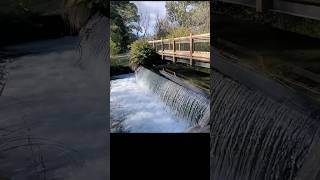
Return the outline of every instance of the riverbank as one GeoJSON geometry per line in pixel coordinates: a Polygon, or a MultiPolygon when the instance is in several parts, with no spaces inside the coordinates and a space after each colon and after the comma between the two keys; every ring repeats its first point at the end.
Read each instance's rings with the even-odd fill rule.
{"type": "Polygon", "coordinates": [[[110,57],[110,74],[112,78],[112,76],[116,76],[118,75],[131,73],[133,72],[131,68],[130,69],[129,60],[129,54],[127,53],[123,53],[125,54],[121,54],[113,56],[110,57]]]}

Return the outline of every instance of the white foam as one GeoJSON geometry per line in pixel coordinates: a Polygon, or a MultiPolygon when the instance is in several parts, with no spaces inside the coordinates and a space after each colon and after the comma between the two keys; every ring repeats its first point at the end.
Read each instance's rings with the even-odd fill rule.
{"type": "Polygon", "coordinates": [[[112,123],[120,122],[120,126],[122,127],[125,132],[184,132],[188,126],[186,122],[182,119],[175,117],[160,99],[145,88],[137,84],[137,83],[133,74],[130,74],[126,76],[121,76],[124,78],[113,80],[111,82],[110,103],[111,119],[112,123]]]}

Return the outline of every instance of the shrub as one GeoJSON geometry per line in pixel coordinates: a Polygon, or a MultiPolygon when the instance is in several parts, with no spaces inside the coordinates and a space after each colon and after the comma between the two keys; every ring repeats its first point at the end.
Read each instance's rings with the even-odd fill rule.
{"type": "Polygon", "coordinates": [[[174,38],[178,37],[189,36],[191,31],[191,29],[190,28],[182,27],[177,27],[170,29],[168,35],[167,34],[166,38],[174,38]]]}
{"type": "Polygon", "coordinates": [[[162,63],[160,57],[147,41],[143,40],[137,40],[130,45],[130,62],[131,64],[140,65],[146,65],[148,66],[153,65],[157,65],[162,63]]]}
{"type": "Polygon", "coordinates": [[[110,39],[110,55],[115,55],[119,53],[120,49],[121,48],[117,47],[116,43],[114,42],[110,39]]]}

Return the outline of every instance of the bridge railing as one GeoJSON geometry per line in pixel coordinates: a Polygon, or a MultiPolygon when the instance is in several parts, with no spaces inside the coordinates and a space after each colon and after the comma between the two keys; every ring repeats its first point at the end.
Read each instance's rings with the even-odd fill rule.
{"type": "Polygon", "coordinates": [[[192,65],[198,62],[206,63],[210,63],[210,33],[206,34],[193,35],[191,34],[189,35],[190,36],[167,39],[148,41],[152,46],[162,57],[163,60],[167,57],[171,57],[173,62],[175,63],[177,59],[178,58],[187,59],[189,60],[189,64],[192,65]]]}
{"type": "Polygon", "coordinates": [[[295,16],[313,19],[318,20],[320,20],[320,2],[317,0],[216,0],[219,1],[233,4],[237,4],[250,7],[255,8],[257,12],[266,12],[268,11],[281,13],[295,16]]]}

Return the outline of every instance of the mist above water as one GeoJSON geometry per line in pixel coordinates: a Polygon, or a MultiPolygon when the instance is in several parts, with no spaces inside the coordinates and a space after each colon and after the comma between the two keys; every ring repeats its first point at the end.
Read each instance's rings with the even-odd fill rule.
{"type": "Polygon", "coordinates": [[[118,76],[117,79],[111,81],[110,102],[111,120],[112,126],[111,128],[113,132],[184,132],[188,127],[188,123],[184,120],[175,116],[165,104],[154,94],[146,88],[140,85],[137,82],[134,74],[128,74],[126,75],[118,76]]]}

